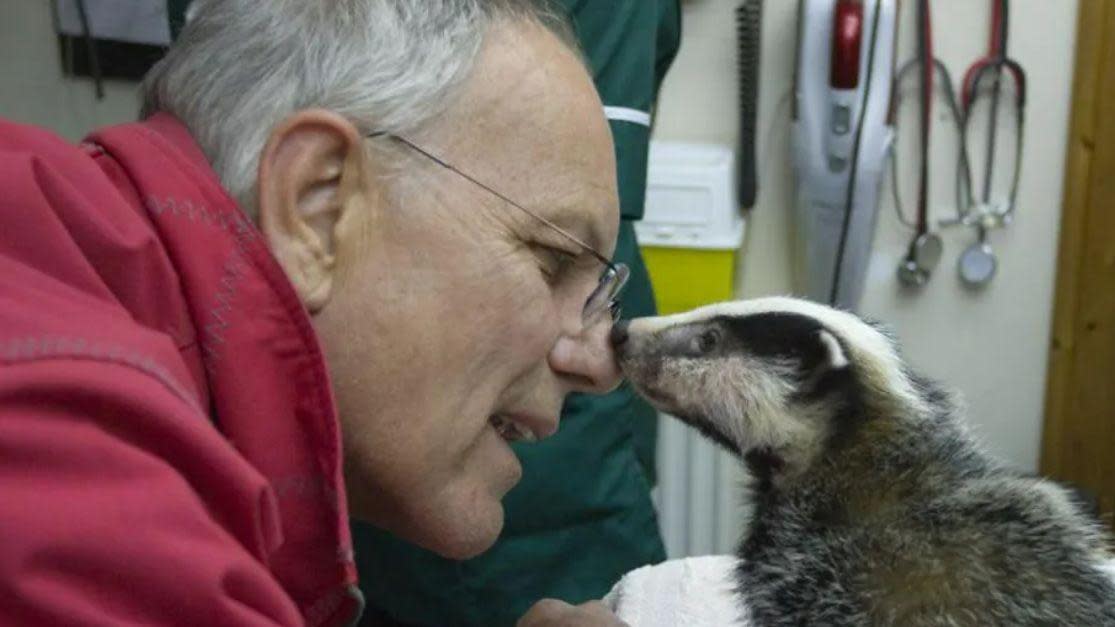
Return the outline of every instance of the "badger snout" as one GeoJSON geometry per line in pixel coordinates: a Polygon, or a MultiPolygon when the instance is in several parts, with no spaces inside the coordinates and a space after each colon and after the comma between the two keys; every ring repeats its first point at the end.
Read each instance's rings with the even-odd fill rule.
{"type": "Polygon", "coordinates": [[[615,324],[611,332],[610,339],[617,362],[623,374],[636,390],[660,406],[672,404],[672,396],[662,380],[662,364],[664,357],[663,352],[658,344],[650,322],[656,318],[643,318],[630,321],[620,321],[615,324]]]}
{"type": "Polygon", "coordinates": [[[706,342],[700,339],[709,329],[706,324],[691,325],[675,316],[638,318],[616,327],[611,337],[617,361],[623,373],[634,389],[657,409],[692,426],[731,452],[738,453],[739,449],[726,426],[715,418],[713,408],[732,404],[723,401],[736,390],[717,386],[716,362],[708,358],[706,342]]]}
{"type": "Polygon", "coordinates": [[[628,333],[629,321],[625,320],[619,320],[613,326],[609,338],[614,350],[619,351],[627,342],[629,335],[628,333]]]}
{"type": "Polygon", "coordinates": [[[609,338],[617,361],[625,375],[631,376],[629,371],[637,362],[645,361],[647,349],[647,342],[640,330],[642,318],[634,320],[624,320],[618,321],[613,325],[609,338]]]}

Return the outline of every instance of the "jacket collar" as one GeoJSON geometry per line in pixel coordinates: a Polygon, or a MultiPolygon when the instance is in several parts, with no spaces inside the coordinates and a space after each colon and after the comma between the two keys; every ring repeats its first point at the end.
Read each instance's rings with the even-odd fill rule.
{"type": "Polygon", "coordinates": [[[214,422],[235,448],[268,479],[276,496],[280,529],[274,530],[268,565],[299,606],[309,625],[339,624],[358,617],[362,605],[357,589],[341,466],[342,458],[338,420],[323,354],[308,315],[288,279],[264,243],[259,231],[226,193],[187,128],[169,114],[157,114],[145,121],[102,129],[88,138],[120,164],[139,198],[177,272],[201,350],[204,367],[198,389],[208,389],[214,422]]]}

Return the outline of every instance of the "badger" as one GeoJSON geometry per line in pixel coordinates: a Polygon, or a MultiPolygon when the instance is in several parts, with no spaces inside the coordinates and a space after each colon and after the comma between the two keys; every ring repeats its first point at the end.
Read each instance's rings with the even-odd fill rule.
{"type": "Polygon", "coordinates": [[[908,369],[888,331],[847,312],[792,298],[767,298],[708,306],[678,315],[637,319],[615,325],[611,337],[619,365],[634,388],[660,410],[694,427],[746,464],[753,509],[740,545],[735,575],[746,615],[757,626],[945,625],[984,626],[1056,625],[1115,626],[1115,586],[1103,566],[1111,557],[1109,539],[1070,491],[1048,480],[1018,472],[986,454],[966,428],[963,408],[952,393],[908,369]]]}

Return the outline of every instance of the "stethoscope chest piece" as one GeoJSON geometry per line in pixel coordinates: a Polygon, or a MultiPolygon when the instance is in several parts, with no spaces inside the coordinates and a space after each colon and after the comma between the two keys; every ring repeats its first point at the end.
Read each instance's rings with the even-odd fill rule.
{"type": "Polygon", "coordinates": [[[995,275],[997,268],[997,260],[990,246],[985,242],[976,242],[966,249],[959,259],[958,268],[960,277],[964,284],[970,287],[982,287],[988,284],[995,275]]]}
{"type": "Polygon", "coordinates": [[[943,244],[940,236],[932,232],[927,232],[918,236],[915,240],[913,247],[913,259],[917,266],[927,273],[931,273],[937,266],[942,256],[943,250],[943,244]]]}
{"type": "Polygon", "coordinates": [[[899,266],[897,272],[898,279],[902,285],[909,287],[920,287],[926,284],[929,278],[929,274],[921,269],[914,260],[907,258],[899,266]]]}
{"type": "Polygon", "coordinates": [[[943,250],[943,244],[940,236],[932,232],[926,232],[917,236],[911,246],[909,253],[898,268],[898,278],[902,284],[911,287],[920,287],[928,283],[929,279],[941,258],[943,250]]]}

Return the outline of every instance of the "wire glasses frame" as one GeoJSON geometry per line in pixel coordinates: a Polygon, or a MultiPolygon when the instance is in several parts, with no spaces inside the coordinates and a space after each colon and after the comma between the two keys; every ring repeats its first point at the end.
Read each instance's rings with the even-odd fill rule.
{"type": "Polygon", "coordinates": [[[376,131],[365,135],[369,138],[385,137],[399,142],[440,166],[453,172],[527,214],[577,245],[606,267],[597,285],[586,301],[582,313],[582,324],[586,329],[598,322],[604,312],[608,312],[613,323],[620,318],[621,310],[617,299],[630,277],[629,267],[622,263],[614,263],[602,254],[564,229],[503,195],[489,186],[401,136],[384,131],[376,131]]]}

